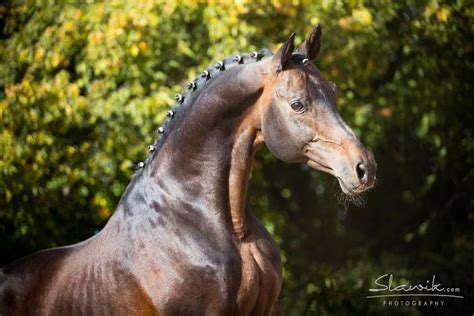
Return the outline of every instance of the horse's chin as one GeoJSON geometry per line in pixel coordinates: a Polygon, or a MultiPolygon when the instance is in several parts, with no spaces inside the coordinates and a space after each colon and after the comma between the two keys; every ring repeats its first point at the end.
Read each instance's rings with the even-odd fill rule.
{"type": "Polygon", "coordinates": [[[343,193],[349,196],[356,196],[372,188],[372,186],[365,186],[361,185],[353,186],[348,185],[346,181],[344,181],[342,177],[338,176],[336,176],[337,179],[339,183],[339,185],[343,193]]]}
{"type": "Polygon", "coordinates": [[[356,195],[360,193],[362,192],[357,192],[352,189],[347,185],[345,183],[340,176],[336,176],[337,179],[340,187],[343,193],[350,196],[356,195]]]}

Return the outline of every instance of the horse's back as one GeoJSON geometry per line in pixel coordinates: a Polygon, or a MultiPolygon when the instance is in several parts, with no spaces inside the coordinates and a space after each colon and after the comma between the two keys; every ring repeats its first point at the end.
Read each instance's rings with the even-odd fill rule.
{"type": "Polygon", "coordinates": [[[46,295],[51,284],[68,254],[72,251],[73,247],[62,247],[49,249],[37,252],[19,259],[7,265],[0,270],[0,315],[42,314],[41,307],[46,299],[46,295]]]}

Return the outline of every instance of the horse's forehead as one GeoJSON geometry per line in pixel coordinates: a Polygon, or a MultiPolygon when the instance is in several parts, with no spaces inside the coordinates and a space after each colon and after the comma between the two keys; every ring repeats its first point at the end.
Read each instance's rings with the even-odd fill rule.
{"type": "Polygon", "coordinates": [[[307,76],[303,70],[299,69],[289,69],[285,71],[282,74],[279,86],[284,89],[289,90],[297,90],[304,89],[306,85],[307,77],[307,76]]]}
{"type": "Polygon", "coordinates": [[[292,91],[312,90],[311,95],[327,94],[331,94],[331,89],[327,81],[319,71],[317,68],[311,69],[307,71],[297,68],[293,69],[289,69],[284,72],[278,84],[279,90],[292,91]]]}

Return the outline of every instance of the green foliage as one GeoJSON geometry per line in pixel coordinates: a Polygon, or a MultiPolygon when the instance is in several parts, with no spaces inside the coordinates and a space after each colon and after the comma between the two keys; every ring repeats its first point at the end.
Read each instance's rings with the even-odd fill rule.
{"type": "Polygon", "coordinates": [[[323,50],[317,63],[324,74],[338,85],[339,108],[343,116],[375,154],[379,167],[379,186],[369,194],[366,209],[347,209],[332,196],[338,190],[329,177],[302,167],[280,163],[264,149],[257,154],[249,192],[251,204],[280,245],[285,266],[282,305],[289,315],[366,315],[379,313],[416,315],[423,314],[458,314],[469,309],[474,277],[468,262],[473,262],[474,180],[474,156],[472,92],[474,11],[467,1],[320,1],[282,1],[275,0],[230,4],[194,1],[117,1],[46,5],[42,2],[11,1],[0,5],[0,237],[4,263],[32,251],[82,240],[97,231],[110,216],[132,173],[131,165],[146,156],[146,145],[155,138],[153,133],[182,85],[212,61],[229,54],[267,47],[274,49],[294,30],[300,43],[317,21],[323,24],[323,50]],[[425,280],[435,273],[444,283],[462,287],[464,302],[452,302],[444,309],[403,308],[387,310],[379,302],[365,299],[368,289],[378,275],[395,272],[409,280],[425,280]]]}

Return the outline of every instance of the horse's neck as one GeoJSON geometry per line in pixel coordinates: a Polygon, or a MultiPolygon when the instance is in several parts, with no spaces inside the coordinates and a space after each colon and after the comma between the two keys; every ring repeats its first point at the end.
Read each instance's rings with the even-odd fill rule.
{"type": "Polygon", "coordinates": [[[264,84],[263,63],[251,64],[232,69],[209,83],[197,97],[180,123],[170,133],[167,139],[159,151],[142,173],[138,175],[132,188],[128,189],[122,205],[122,213],[134,216],[142,216],[144,221],[154,214],[133,214],[134,204],[140,203],[159,208],[173,206],[173,212],[187,212],[189,207],[195,209],[195,213],[188,215],[197,218],[201,216],[233,232],[239,237],[243,237],[246,231],[245,212],[245,204],[248,178],[250,173],[251,163],[258,138],[259,123],[256,103],[262,93],[264,84]],[[172,200],[171,204],[164,200],[172,200]]]}

